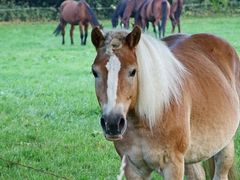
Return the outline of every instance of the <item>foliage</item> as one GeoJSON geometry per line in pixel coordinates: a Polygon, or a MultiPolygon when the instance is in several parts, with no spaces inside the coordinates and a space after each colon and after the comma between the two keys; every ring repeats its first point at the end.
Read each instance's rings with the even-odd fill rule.
{"type": "MultiPolygon", "coordinates": [[[[25,21],[48,20],[56,20],[58,17],[58,8],[63,1],[64,0],[0,0],[0,21],[9,21],[18,20],[25,21]]],[[[185,9],[184,13],[187,15],[208,15],[212,13],[219,13],[217,12],[232,14],[236,13],[240,15],[240,0],[190,0],[185,2],[185,9]]],[[[114,10],[114,8],[119,0],[86,0],[94,10],[94,11],[99,19],[110,19],[111,16],[114,10]]]]}
{"type": "Polygon", "coordinates": [[[213,8],[215,11],[219,11],[221,9],[226,10],[226,9],[228,6],[229,0],[210,0],[211,4],[212,4],[213,8]]]}
{"type": "Polygon", "coordinates": [[[18,20],[23,21],[30,21],[55,20],[58,18],[58,14],[57,14],[55,9],[49,8],[14,8],[16,9],[1,10],[0,8],[0,21],[14,21],[18,20]]]}
{"type": "MultiPolygon", "coordinates": [[[[70,45],[69,34],[69,26],[66,31],[66,46],[61,46],[61,37],[56,37],[51,34],[56,27],[58,23],[4,23],[0,23],[0,35],[1,39],[0,48],[0,124],[1,129],[0,134],[0,157],[50,172],[72,179],[115,179],[119,172],[120,160],[111,142],[106,141],[102,135],[99,123],[99,110],[94,90],[94,79],[91,74],[91,66],[95,53],[95,49],[90,43],[90,38],[86,47],[80,46],[78,27],[75,30],[75,45],[70,45]]],[[[237,50],[240,54],[240,41],[238,41],[240,30],[239,17],[221,17],[213,18],[207,17],[201,18],[183,17],[182,22],[182,28],[184,33],[195,33],[199,32],[214,33],[228,40],[237,50]]],[[[55,179],[50,175],[37,172],[0,159],[0,179],[29,179],[40,180],[44,179],[48,180],[55,179]]],[[[236,139],[236,158],[238,165],[238,169],[240,172],[240,132],[236,139]]],[[[104,26],[110,28],[110,21],[105,21],[104,26]]],[[[170,33],[170,22],[168,22],[167,32],[170,33]]],[[[152,179],[160,179],[157,175],[152,179]]]]}

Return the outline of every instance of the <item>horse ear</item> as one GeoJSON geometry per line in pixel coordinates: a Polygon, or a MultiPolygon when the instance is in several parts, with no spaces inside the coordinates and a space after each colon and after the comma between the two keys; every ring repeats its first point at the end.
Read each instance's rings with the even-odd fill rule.
{"type": "Polygon", "coordinates": [[[129,33],[126,37],[126,42],[129,47],[132,48],[136,47],[136,46],[138,43],[140,39],[141,35],[141,30],[139,26],[135,26],[132,31],[132,32],[129,33]]]}
{"type": "Polygon", "coordinates": [[[91,38],[92,42],[96,49],[97,49],[103,45],[105,39],[103,34],[101,30],[97,27],[94,27],[93,31],[92,29],[91,38]]]}

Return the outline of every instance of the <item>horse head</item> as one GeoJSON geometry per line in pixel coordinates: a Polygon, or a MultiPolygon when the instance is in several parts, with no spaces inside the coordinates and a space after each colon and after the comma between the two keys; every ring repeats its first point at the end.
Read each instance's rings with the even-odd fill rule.
{"type": "Polygon", "coordinates": [[[129,29],[129,18],[125,18],[123,17],[121,21],[121,24],[123,24],[123,26],[125,29],[129,29]]]}
{"type": "Polygon", "coordinates": [[[138,70],[136,57],[135,52],[135,48],[139,41],[141,35],[141,31],[139,27],[136,27],[129,33],[123,31],[119,32],[109,32],[104,35],[100,29],[96,27],[93,30],[91,36],[93,45],[94,45],[97,51],[97,55],[92,66],[92,72],[95,78],[95,85],[97,98],[100,105],[102,111],[102,115],[100,121],[105,137],[109,140],[113,140],[113,141],[122,139],[123,135],[127,128],[127,120],[126,118],[129,111],[133,110],[136,102],[137,96],[137,74],[138,70]]]}

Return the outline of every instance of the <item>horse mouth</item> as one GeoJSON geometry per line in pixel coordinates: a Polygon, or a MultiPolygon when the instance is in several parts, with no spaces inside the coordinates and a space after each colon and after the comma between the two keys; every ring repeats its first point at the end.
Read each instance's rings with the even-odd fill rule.
{"type": "Polygon", "coordinates": [[[115,120],[114,123],[112,123],[109,121],[106,122],[104,117],[101,118],[100,122],[102,127],[103,133],[106,139],[106,140],[113,141],[118,141],[123,139],[123,135],[125,134],[127,127],[127,122],[125,118],[121,118],[123,117],[121,115],[118,119],[117,124],[115,120]]]}
{"type": "Polygon", "coordinates": [[[117,135],[113,135],[105,134],[105,138],[109,141],[119,141],[123,139],[123,135],[121,134],[117,135]]]}

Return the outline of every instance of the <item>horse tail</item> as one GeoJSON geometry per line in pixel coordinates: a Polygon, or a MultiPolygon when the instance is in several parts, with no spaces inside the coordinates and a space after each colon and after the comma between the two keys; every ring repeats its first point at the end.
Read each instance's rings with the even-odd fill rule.
{"type": "MultiPolygon", "coordinates": [[[[162,14],[161,27],[163,29],[163,33],[165,33],[165,28],[167,19],[168,9],[167,4],[168,6],[167,1],[163,1],[162,4],[162,9],[161,7],[162,11],[162,14]]],[[[163,35],[164,37],[164,34],[163,35]]]]}
{"type": "MultiPolygon", "coordinates": [[[[203,165],[207,178],[208,179],[213,179],[215,168],[214,158],[213,157],[209,159],[208,158],[207,163],[206,161],[203,165]]],[[[235,161],[233,165],[230,169],[228,173],[228,180],[238,180],[239,178],[239,174],[237,170],[236,164],[235,161]]]]}
{"type": "Polygon", "coordinates": [[[58,25],[53,33],[54,35],[55,33],[55,36],[59,35],[61,31],[61,24],[59,22],[59,25],[58,25]]]}

